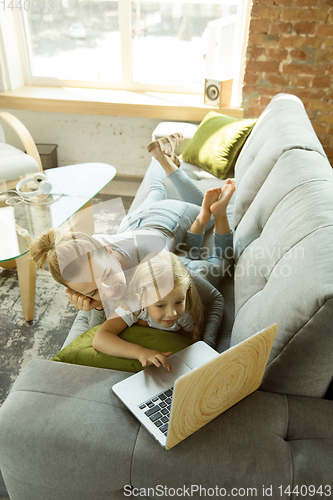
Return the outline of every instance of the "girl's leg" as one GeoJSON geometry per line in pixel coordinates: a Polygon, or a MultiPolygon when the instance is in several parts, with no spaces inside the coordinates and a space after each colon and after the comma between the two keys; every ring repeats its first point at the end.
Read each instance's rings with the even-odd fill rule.
{"type": "Polygon", "coordinates": [[[180,258],[187,268],[195,272],[200,274],[210,283],[217,288],[222,278],[226,276],[231,276],[233,271],[233,232],[225,234],[216,234],[214,230],[214,252],[212,256],[201,260],[200,252],[204,234],[201,235],[189,232],[187,234],[186,241],[188,249],[187,256],[181,256],[180,258]]]}
{"type": "Polygon", "coordinates": [[[214,202],[210,205],[210,212],[214,215],[215,219],[215,231],[217,234],[224,235],[230,233],[230,228],[227,216],[227,208],[230,200],[235,190],[235,179],[227,179],[225,184],[221,192],[221,196],[214,202]]]}
{"type": "Polygon", "coordinates": [[[210,205],[210,211],[215,217],[214,240],[214,254],[209,260],[214,260],[218,259],[225,262],[229,267],[233,265],[234,254],[233,251],[233,232],[231,231],[226,213],[229,202],[235,190],[235,181],[229,178],[226,182],[219,199],[210,205]]]}
{"type": "Polygon", "coordinates": [[[214,229],[214,253],[212,257],[213,258],[223,259],[227,259],[230,263],[233,262],[234,257],[233,244],[233,238],[234,234],[233,231],[223,234],[216,233],[214,229]]]}
{"type": "Polygon", "coordinates": [[[186,244],[189,251],[193,260],[200,259],[200,250],[204,235],[206,229],[211,227],[214,220],[211,213],[210,208],[213,203],[216,202],[221,194],[222,189],[219,187],[207,190],[203,196],[203,198],[200,210],[193,222],[186,236],[186,244]]]}
{"type": "Polygon", "coordinates": [[[222,271],[222,261],[215,257],[205,259],[201,259],[201,249],[205,228],[211,217],[210,206],[217,201],[221,193],[221,188],[216,188],[207,191],[204,195],[200,211],[196,219],[187,233],[186,239],[186,243],[188,251],[188,256],[181,259],[188,269],[200,274],[212,284],[213,286],[218,287],[222,271]]]}
{"type": "Polygon", "coordinates": [[[235,184],[233,180],[228,179],[223,189],[217,188],[206,191],[200,212],[187,234],[186,241],[190,258],[186,257],[182,258],[185,265],[190,269],[199,273],[209,281],[213,286],[217,287],[222,277],[228,275],[232,275],[233,251],[233,232],[230,231],[230,227],[226,215],[226,208],[235,189],[235,184]],[[212,212],[214,213],[215,219],[214,242],[214,255],[203,260],[200,259],[200,251],[206,225],[212,212]]]}
{"type": "Polygon", "coordinates": [[[204,278],[217,289],[222,278],[227,272],[227,267],[230,267],[230,265],[226,266],[226,261],[211,257],[211,258],[204,260],[201,259],[195,260],[190,259],[192,258],[180,256],[180,259],[188,269],[194,272],[200,274],[204,278]]]}
{"type": "Polygon", "coordinates": [[[222,188],[218,187],[207,190],[203,196],[203,199],[201,205],[200,211],[196,219],[192,225],[190,229],[190,233],[200,234],[204,233],[207,225],[211,222],[212,218],[212,214],[210,208],[213,203],[217,202],[222,192],[222,188]]]}

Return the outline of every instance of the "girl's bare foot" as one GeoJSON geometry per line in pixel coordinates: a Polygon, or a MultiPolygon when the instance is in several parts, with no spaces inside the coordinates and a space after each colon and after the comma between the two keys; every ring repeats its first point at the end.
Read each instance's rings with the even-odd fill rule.
{"type": "Polygon", "coordinates": [[[221,194],[221,187],[216,187],[218,188],[213,188],[206,191],[204,197],[199,214],[191,226],[190,231],[195,234],[201,234],[204,232],[206,224],[208,223],[211,217],[211,213],[210,209],[211,205],[215,203],[218,199],[221,194]]]}
{"type": "Polygon", "coordinates": [[[222,189],[221,195],[218,200],[211,204],[210,208],[210,212],[214,215],[215,219],[220,216],[224,216],[226,214],[226,210],[230,200],[236,188],[234,179],[227,179],[223,188],[222,189]]]}
{"type": "Polygon", "coordinates": [[[201,207],[200,214],[199,212],[198,218],[200,223],[205,226],[210,220],[211,216],[211,207],[219,198],[221,194],[222,189],[221,187],[217,187],[208,190],[205,192],[201,207]]]}

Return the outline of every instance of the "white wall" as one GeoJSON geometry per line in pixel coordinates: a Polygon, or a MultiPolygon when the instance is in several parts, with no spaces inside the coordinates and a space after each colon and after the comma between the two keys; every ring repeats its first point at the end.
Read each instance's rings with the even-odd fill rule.
{"type": "MultiPolygon", "coordinates": [[[[4,83],[3,75],[2,71],[1,60],[0,61],[0,92],[3,92],[5,90],[4,83]]],[[[0,42],[1,44],[1,40],[0,38],[0,42]]]]}
{"type": "MultiPolygon", "coordinates": [[[[143,176],[150,162],[150,156],[145,147],[151,140],[151,133],[161,120],[151,119],[93,115],[13,110],[5,110],[16,116],[28,129],[36,143],[49,143],[58,145],[58,166],[61,166],[85,162],[104,162],[112,165],[117,169],[117,173],[128,175],[139,175],[143,176]]],[[[22,149],[22,145],[13,132],[5,126],[6,142],[22,149]]]]}

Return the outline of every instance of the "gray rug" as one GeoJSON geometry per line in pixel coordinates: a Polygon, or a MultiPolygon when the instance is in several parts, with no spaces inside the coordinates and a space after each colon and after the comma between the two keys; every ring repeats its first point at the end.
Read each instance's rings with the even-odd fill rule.
{"type": "MultiPolygon", "coordinates": [[[[77,311],[69,302],[65,293],[63,286],[55,282],[48,271],[37,270],[35,316],[33,321],[27,323],[22,316],[21,304],[16,269],[8,270],[0,268],[0,315],[1,319],[0,336],[0,405],[6,398],[12,385],[21,371],[32,358],[50,359],[59,351],[74,321],[77,311]]],[[[115,232],[119,223],[119,216],[113,216],[108,210],[110,204],[106,201],[117,198],[113,196],[100,194],[93,199],[94,207],[95,233],[110,233],[115,232]]],[[[133,200],[133,197],[121,197],[126,213],[133,200]]]]}

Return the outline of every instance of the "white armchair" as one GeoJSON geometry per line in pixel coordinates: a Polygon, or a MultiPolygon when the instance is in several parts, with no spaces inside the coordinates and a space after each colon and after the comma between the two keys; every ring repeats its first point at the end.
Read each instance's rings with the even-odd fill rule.
{"type": "Polygon", "coordinates": [[[7,112],[0,112],[0,184],[5,183],[5,189],[11,189],[15,187],[19,179],[29,174],[32,174],[43,170],[41,159],[33,139],[27,128],[23,125],[19,119],[7,112]],[[26,153],[17,148],[6,143],[3,129],[1,124],[1,120],[7,123],[17,134],[24,146],[26,153]]]}

